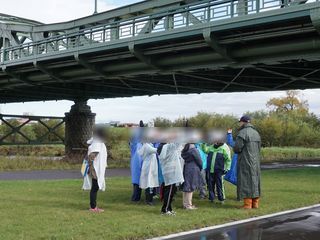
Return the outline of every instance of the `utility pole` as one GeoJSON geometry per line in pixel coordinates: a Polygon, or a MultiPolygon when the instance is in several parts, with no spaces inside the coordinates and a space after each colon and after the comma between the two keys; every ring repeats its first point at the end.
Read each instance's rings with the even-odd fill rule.
{"type": "Polygon", "coordinates": [[[95,3],[94,12],[93,14],[97,14],[98,13],[97,8],[97,0],[93,0],[95,1],[94,5],[95,3]]]}

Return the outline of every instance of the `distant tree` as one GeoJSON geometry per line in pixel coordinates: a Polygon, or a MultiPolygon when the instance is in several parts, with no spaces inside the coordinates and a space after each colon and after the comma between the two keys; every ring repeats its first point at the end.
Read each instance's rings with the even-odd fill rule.
{"type": "Polygon", "coordinates": [[[281,113],[287,113],[295,111],[301,113],[299,114],[304,114],[308,113],[309,109],[309,106],[307,100],[302,99],[300,95],[299,91],[289,90],[290,91],[286,91],[286,95],[285,97],[273,98],[268,101],[266,105],[272,111],[278,112],[281,113]]]}
{"type": "Polygon", "coordinates": [[[211,116],[211,114],[203,112],[198,112],[196,116],[191,117],[188,122],[191,127],[198,128],[203,128],[208,122],[211,116]]]}
{"type": "Polygon", "coordinates": [[[185,127],[188,120],[186,117],[181,117],[177,119],[173,122],[173,126],[176,127],[185,127]]]}
{"type": "Polygon", "coordinates": [[[244,113],[244,115],[246,115],[250,116],[253,121],[262,120],[268,117],[269,116],[269,112],[264,110],[260,110],[251,112],[249,111],[244,113]]]}
{"type": "Polygon", "coordinates": [[[49,129],[45,126],[52,128],[59,124],[60,120],[53,119],[49,119],[47,120],[42,120],[43,122],[46,126],[40,123],[34,123],[33,126],[33,130],[36,136],[36,139],[40,140],[43,142],[54,142],[61,141],[59,137],[64,138],[65,128],[64,129],[64,124],[60,125],[59,127],[55,129],[55,132],[58,136],[52,133],[48,133],[49,129]]]}
{"type": "Polygon", "coordinates": [[[199,112],[196,116],[191,117],[188,122],[191,127],[206,129],[206,130],[214,128],[220,128],[224,129],[233,128],[235,127],[238,119],[235,116],[226,114],[226,115],[222,114],[212,113],[199,112]]]}
{"type": "Polygon", "coordinates": [[[279,145],[280,140],[282,136],[282,130],[281,123],[280,119],[275,116],[269,116],[263,119],[259,119],[255,120],[255,125],[262,138],[262,142],[263,146],[271,147],[277,145],[279,145]]]}
{"type": "Polygon", "coordinates": [[[156,127],[171,127],[173,124],[171,120],[161,117],[156,117],[158,118],[153,119],[154,125],[156,127]]]}
{"type": "Polygon", "coordinates": [[[317,115],[313,113],[309,113],[307,116],[303,117],[303,121],[310,125],[312,128],[320,130],[320,119],[317,115]]]}

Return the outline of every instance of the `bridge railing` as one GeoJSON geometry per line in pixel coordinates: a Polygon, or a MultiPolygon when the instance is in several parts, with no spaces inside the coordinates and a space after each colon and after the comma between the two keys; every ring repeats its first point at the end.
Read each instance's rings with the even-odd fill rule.
{"type": "Polygon", "coordinates": [[[37,116],[13,115],[4,114],[0,114],[0,145],[21,145],[32,144],[30,145],[64,144],[64,132],[65,118],[61,117],[37,116]]]}
{"type": "Polygon", "coordinates": [[[114,22],[82,30],[76,33],[49,37],[42,41],[25,43],[21,45],[10,47],[2,49],[0,54],[1,63],[18,60],[31,57],[48,54],[54,54],[77,48],[85,48],[97,45],[103,43],[108,43],[116,40],[130,38],[143,35],[173,30],[173,29],[184,28],[195,25],[251,14],[257,14],[261,12],[278,9],[311,2],[320,2],[320,0],[227,0],[219,0],[211,1],[205,0],[195,4],[185,5],[171,10],[150,15],[144,15],[121,21],[114,22]]]}

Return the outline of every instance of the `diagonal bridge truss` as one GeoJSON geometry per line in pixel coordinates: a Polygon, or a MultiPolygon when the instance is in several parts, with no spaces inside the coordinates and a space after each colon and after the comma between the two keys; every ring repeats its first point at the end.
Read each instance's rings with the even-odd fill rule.
{"type": "Polygon", "coordinates": [[[65,118],[59,117],[39,116],[17,115],[0,114],[0,123],[1,121],[0,130],[0,145],[36,145],[59,144],[65,144],[64,135],[58,132],[62,128],[64,133],[65,118]],[[35,134],[30,134],[30,131],[23,131],[28,127],[37,125],[38,129],[39,128],[43,130],[35,136],[35,134]]]}

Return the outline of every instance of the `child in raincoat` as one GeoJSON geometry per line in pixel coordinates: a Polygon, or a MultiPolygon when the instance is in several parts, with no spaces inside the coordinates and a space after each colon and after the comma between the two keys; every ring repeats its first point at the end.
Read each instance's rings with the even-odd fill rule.
{"type": "Polygon", "coordinates": [[[140,180],[140,188],[145,190],[146,199],[146,203],[149,205],[153,205],[154,188],[160,187],[159,186],[158,172],[157,153],[157,148],[153,147],[153,145],[149,143],[143,143],[142,147],[140,148],[138,152],[142,159],[142,166],[140,180]]]}
{"type": "Polygon", "coordinates": [[[105,133],[103,128],[99,128],[94,130],[94,135],[87,143],[89,144],[88,151],[89,170],[88,174],[84,177],[83,190],[90,190],[90,212],[103,212],[104,210],[97,207],[97,192],[100,190],[105,192],[105,172],[107,165],[107,151],[106,146],[104,143],[105,133]]]}
{"type": "Polygon", "coordinates": [[[159,159],[161,167],[164,180],[164,194],[163,205],[161,211],[162,214],[169,215],[176,215],[172,208],[172,201],[177,189],[176,185],[182,184],[184,181],[183,172],[181,164],[181,153],[180,149],[181,147],[179,143],[167,143],[162,146],[161,151],[159,151],[159,159]]]}
{"type": "Polygon", "coordinates": [[[141,188],[139,187],[140,181],[141,171],[142,165],[142,161],[141,157],[138,153],[139,150],[142,146],[141,140],[142,132],[144,125],[143,121],[141,119],[140,123],[140,127],[136,129],[133,133],[133,135],[129,144],[130,146],[131,158],[130,163],[131,177],[132,181],[133,191],[131,199],[132,202],[139,202],[141,198],[141,188]]]}
{"type": "Polygon", "coordinates": [[[186,144],[181,154],[183,158],[185,163],[183,173],[184,173],[183,194],[183,205],[184,209],[190,210],[197,209],[192,203],[193,193],[195,190],[199,189],[202,184],[201,172],[202,166],[202,162],[201,157],[199,153],[194,144],[186,144]]]}
{"type": "Polygon", "coordinates": [[[215,198],[215,194],[216,192],[219,202],[220,203],[224,203],[225,197],[225,192],[223,179],[225,174],[230,170],[231,162],[231,153],[230,149],[226,143],[224,142],[225,136],[224,134],[216,134],[213,140],[214,144],[209,146],[207,145],[202,145],[202,149],[208,154],[207,161],[207,170],[208,184],[209,200],[213,202],[215,198]]]}

